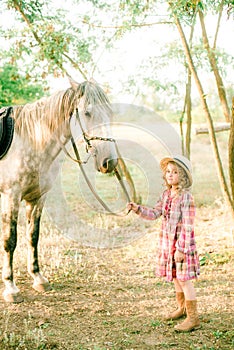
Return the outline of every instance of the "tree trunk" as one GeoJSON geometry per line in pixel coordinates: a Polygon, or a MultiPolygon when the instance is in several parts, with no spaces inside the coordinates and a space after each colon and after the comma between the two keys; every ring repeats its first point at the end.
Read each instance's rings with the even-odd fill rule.
{"type": "MultiPolygon", "coordinates": [[[[189,67],[187,65],[187,80],[186,87],[185,102],[185,106],[184,111],[186,108],[187,122],[186,134],[185,141],[185,145],[184,142],[184,138],[183,141],[183,153],[189,160],[190,158],[191,139],[192,119],[192,105],[191,92],[192,86],[191,71],[189,67]]],[[[196,15],[194,15],[193,21],[191,26],[191,30],[190,34],[189,43],[190,51],[192,47],[193,36],[196,20],[196,15]]]]}
{"type": "Polygon", "coordinates": [[[221,21],[222,14],[224,5],[224,1],[226,0],[222,0],[222,1],[219,8],[219,13],[218,20],[216,28],[216,30],[214,38],[213,49],[216,49],[216,46],[218,35],[219,30],[221,21]]]}
{"type": "Polygon", "coordinates": [[[232,114],[230,130],[229,141],[229,172],[230,180],[232,195],[233,201],[234,199],[234,98],[233,96],[232,103],[232,114]]]}
{"type": "Polygon", "coordinates": [[[188,67],[188,72],[187,91],[187,110],[186,108],[187,114],[187,120],[186,139],[186,145],[185,149],[186,151],[186,155],[190,160],[190,155],[191,137],[192,119],[192,112],[191,114],[192,109],[191,92],[191,83],[192,85],[191,76],[191,72],[189,68],[188,67]]]}
{"type": "Polygon", "coordinates": [[[220,76],[216,61],[216,58],[213,49],[210,47],[207,34],[205,25],[203,12],[200,10],[198,10],[200,22],[202,30],[202,34],[204,47],[207,50],[208,56],[209,61],[215,77],[219,96],[225,118],[228,123],[230,120],[230,110],[228,106],[224,84],[221,76],[220,76]]]}
{"type": "MultiPolygon", "coordinates": [[[[186,108],[187,116],[187,124],[185,146],[186,152],[186,156],[190,159],[191,139],[192,119],[192,101],[191,97],[192,83],[192,75],[189,65],[188,68],[187,82],[186,91],[186,96],[187,104],[186,102],[187,110],[186,108]]],[[[197,11],[194,14],[193,20],[192,22],[189,40],[189,50],[191,50],[192,46],[194,31],[196,21],[196,17],[197,11]]]]}
{"type": "Polygon", "coordinates": [[[191,109],[192,111],[191,91],[191,72],[188,66],[187,71],[187,77],[186,90],[184,102],[184,106],[182,114],[180,120],[180,130],[181,138],[182,154],[186,156],[189,160],[190,158],[190,152],[191,136],[192,118],[191,109]],[[187,120],[186,129],[186,136],[184,137],[183,125],[185,112],[186,111],[187,120]]]}
{"type": "Polygon", "coordinates": [[[218,176],[222,193],[227,204],[230,208],[232,212],[232,216],[234,217],[234,205],[231,198],[225,177],[220,156],[214,129],[212,117],[211,117],[203,89],[193,62],[187,41],[182,28],[180,21],[176,15],[174,15],[176,25],[178,29],[182,42],[187,61],[193,77],[195,81],[200,97],[202,105],[207,121],[209,132],[210,139],[212,146],[215,160],[217,169],[218,176]]]}
{"type": "MultiPolygon", "coordinates": [[[[221,124],[222,123],[214,125],[214,129],[215,133],[230,130],[230,123],[223,123],[221,124]]],[[[208,128],[206,127],[198,127],[197,129],[196,127],[195,133],[196,135],[201,134],[208,134],[209,132],[208,128]]]]}

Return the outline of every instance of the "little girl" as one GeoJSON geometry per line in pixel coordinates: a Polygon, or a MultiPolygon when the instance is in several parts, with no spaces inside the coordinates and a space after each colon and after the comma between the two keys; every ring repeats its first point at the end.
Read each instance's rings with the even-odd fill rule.
{"type": "Polygon", "coordinates": [[[199,327],[200,323],[197,310],[197,306],[196,295],[192,279],[196,279],[200,272],[199,262],[194,235],[194,227],[195,209],[193,197],[189,190],[192,184],[191,166],[188,159],[180,155],[172,158],[163,158],[160,163],[167,189],[163,193],[153,209],[142,206],[132,202],[128,203],[128,209],[132,210],[142,218],[150,220],[154,220],[162,216],[162,225],[159,237],[159,252],[157,260],[156,276],[165,276],[167,281],[174,281],[178,309],[165,317],[166,320],[175,320],[187,314],[186,320],[174,327],[176,331],[190,331],[199,327]]]}

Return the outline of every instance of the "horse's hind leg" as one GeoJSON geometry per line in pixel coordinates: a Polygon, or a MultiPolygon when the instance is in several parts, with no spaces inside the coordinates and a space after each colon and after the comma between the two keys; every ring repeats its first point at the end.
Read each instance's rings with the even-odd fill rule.
{"type": "Polygon", "coordinates": [[[47,279],[40,274],[40,271],[38,259],[38,244],[40,229],[40,220],[44,202],[41,198],[40,200],[33,202],[26,202],[27,227],[28,252],[28,271],[34,280],[33,287],[36,291],[44,292],[52,289],[47,279]]]}
{"type": "Polygon", "coordinates": [[[13,257],[14,251],[16,247],[17,241],[17,223],[20,200],[11,196],[3,193],[1,196],[2,204],[2,230],[4,242],[3,269],[2,267],[2,279],[5,285],[5,288],[3,292],[3,296],[5,301],[18,303],[24,301],[20,293],[14,282],[13,275],[13,257]]]}

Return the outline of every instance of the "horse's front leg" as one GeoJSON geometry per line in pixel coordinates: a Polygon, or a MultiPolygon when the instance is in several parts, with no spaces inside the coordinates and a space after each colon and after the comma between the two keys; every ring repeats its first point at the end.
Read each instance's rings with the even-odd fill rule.
{"type": "Polygon", "coordinates": [[[40,292],[45,292],[52,289],[47,279],[40,274],[40,271],[38,259],[38,245],[40,229],[40,220],[44,202],[41,198],[39,201],[33,202],[26,202],[27,227],[28,252],[28,270],[29,274],[33,277],[34,281],[33,286],[34,289],[40,292]]]}
{"type": "Polygon", "coordinates": [[[18,214],[20,202],[19,198],[16,198],[10,194],[1,193],[2,211],[2,231],[4,243],[3,265],[2,272],[2,279],[5,285],[5,288],[3,292],[3,297],[6,302],[13,302],[18,303],[24,301],[18,289],[15,284],[13,277],[13,257],[17,242],[17,226],[18,214]]]}

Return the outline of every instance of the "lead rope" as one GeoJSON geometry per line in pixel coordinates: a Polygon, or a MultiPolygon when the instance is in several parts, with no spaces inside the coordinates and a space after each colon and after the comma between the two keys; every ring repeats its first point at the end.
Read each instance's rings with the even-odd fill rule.
{"type": "MultiPolygon", "coordinates": [[[[71,141],[76,158],[75,162],[76,161],[78,163],[85,180],[91,191],[95,197],[105,210],[110,214],[115,215],[113,216],[123,217],[127,216],[131,210],[132,209],[129,210],[125,213],[116,213],[112,211],[100,197],[96,192],[93,187],[90,181],[87,176],[83,167],[83,163],[80,158],[79,153],[77,148],[73,137],[71,137],[71,141]]],[[[128,202],[132,201],[131,200],[123,181],[117,169],[114,170],[114,171],[117,178],[127,198],[128,202]]]]}

